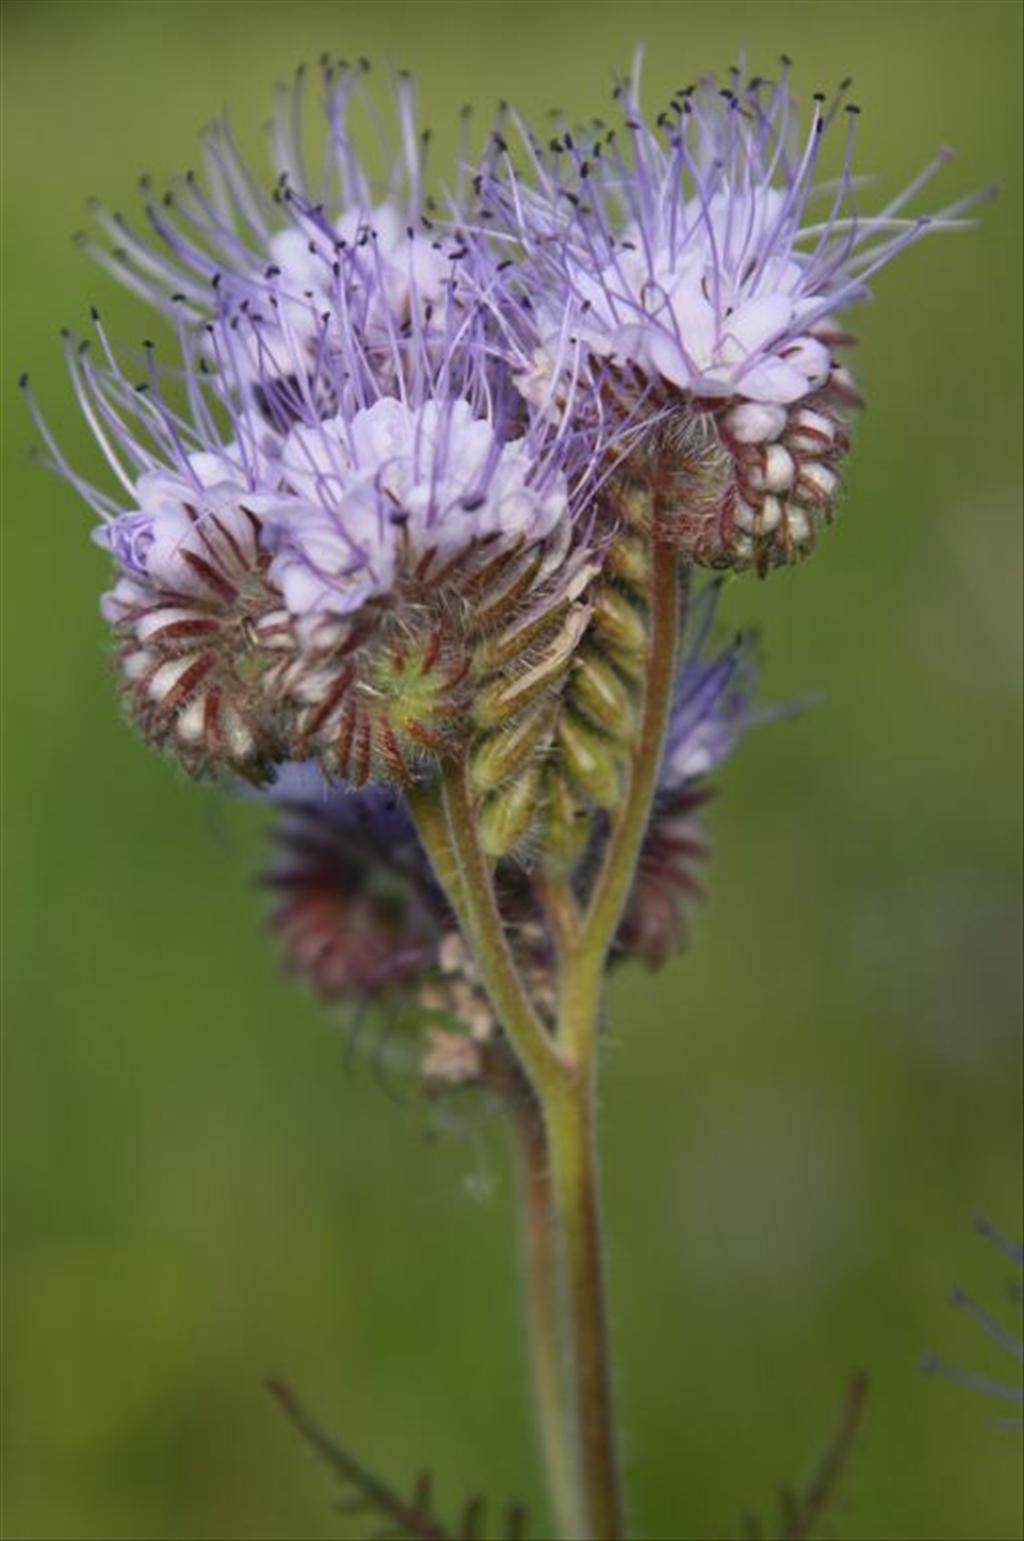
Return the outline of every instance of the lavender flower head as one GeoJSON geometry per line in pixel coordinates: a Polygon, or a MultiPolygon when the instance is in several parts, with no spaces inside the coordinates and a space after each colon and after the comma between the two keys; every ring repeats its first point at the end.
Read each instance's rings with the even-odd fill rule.
{"type": "Polygon", "coordinates": [[[785,58],[777,80],[705,77],[676,93],[652,124],[640,108],[639,55],[632,78],[615,90],[623,125],[580,136],[566,129],[545,145],[518,119],[526,164],[521,174],[503,142],[480,186],[486,221],[523,252],[523,277],[544,341],[520,382],[526,395],[548,395],[569,335],[620,376],[621,391],[670,421],[685,409],[703,419],[721,451],[721,492],[715,514],[679,532],[687,554],[711,564],[766,567],[805,554],[821,521],[830,519],[839,481],[835,463],[846,447],[845,411],[860,398],[835,349],[852,341],[835,319],[838,311],[869,296],[869,279],[899,252],[933,230],[952,228],[972,197],[930,216],[906,214],[917,193],[948,158],[945,152],[877,213],[865,215],[857,208],[853,152],[857,107],[846,103],[847,81],[830,102],[816,93],[803,134],[785,58]],[[846,130],[839,176],[825,180],[820,169],[830,130],[845,117],[846,130]]]}
{"type": "Polygon", "coordinates": [[[268,543],[276,553],[271,572],[282,588],[288,609],[297,616],[323,611],[343,615],[390,593],[404,570],[430,579],[478,546],[487,546],[492,555],[518,545],[543,542],[561,532],[563,548],[572,518],[564,455],[546,425],[538,423],[521,433],[510,404],[487,387],[485,339],[462,337],[451,341],[449,357],[463,360],[462,381],[419,370],[401,397],[367,390],[354,410],[296,424],[281,443],[280,484],[288,495],[268,516],[268,543]]]}

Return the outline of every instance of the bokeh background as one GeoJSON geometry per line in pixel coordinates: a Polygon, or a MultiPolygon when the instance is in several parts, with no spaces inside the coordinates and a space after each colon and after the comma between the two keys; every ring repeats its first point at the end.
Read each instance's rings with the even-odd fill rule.
{"type": "Polygon", "coordinates": [[[649,100],[739,56],[763,73],[787,50],[806,93],[852,73],[861,107],[860,161],[891,194],[944,142],[958,149],[937,198],[998,178],[1004,191],[974,232],[935,238],[887,270],[856,322],[866,396],[841,521],[807,569],[729,590],[727,622],[763,626],[767,698],[825,689],[814,711],[749,735],[712,812],[716,853],[694,951],[656,977],[626,971],[616,980],[604,1092],[604,1155],[618,1375],[637,1535],[734,1537],[744,1510],[770,1511],[778,1488],[807,1474],[854,1367],[872,1374],[870,1414],[828,1528],[836,1538],[1014,1538],[1021,1532],[1019,1437],[996,1427],[997,1406],[919,1371],[923,1352],[1012,1378],[993,1347],[946,1299],[959,1280],[1012,1323],[1006,1263],[971,1232],[980,1211],[1013,1233],[1020,1228],[1019,863],[1020,8],[1014,3],[381,3],[8,3],[5,9],[4,411],[6,950],[3,1536],[12,1538],[267,1538],[361,1536],[261,1389],[276,1371],[369,1462],[403,1482],[431,1466],[445,1508],[469,1488],[529,1502],[536,1536],[547,1533],[528,1407],[517,1295],[513,1184],[501,1139],[458,1109],[431,1116],[406,1080],[346,1054],[346,1030],[280,975],[254,876],[265,838],[262,811],[192,785],[138,744],[119,718],[95,600],[107,570],[70,489],[34,469],[14,380],[23,366],[67,447],[85,452],[56,335],[99,302],[114,334],[134,342],[154,329],[142,309],[70,246],[87,194],[135,210],[138,172],[162,178],[191,164],[201,123],[228,105],[242,142],[257,152],[274,80],[324,50],[412,67],[443,164],[461,102],[601,112],[613,73],[645,38],[649,100]]]}

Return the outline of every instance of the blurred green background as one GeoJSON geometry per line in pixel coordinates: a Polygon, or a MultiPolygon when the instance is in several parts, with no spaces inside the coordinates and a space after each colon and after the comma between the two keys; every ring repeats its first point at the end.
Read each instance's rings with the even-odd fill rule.
{"type": "Polygon", "coordinates": [[[712,812],[716,853],[694,951],[654,979],[632,970],[617,978],[603,1101],[615,1337],[635,1533],[648,1538],[735,1536],[744,1509],[768,1510],[780,1485],[803,1476],[829,1429],[849,1370],[872,1373],[870,1414],[828,1531],[839,1538],[1013,1538],[1021,1532],[1019,1438],[994,1427],[998,1407],[918,1370],[922,1352],[1009,1377],[1013,1369],[945,1299],[957,1279],[1011,1320],[1006,1264],[970,1231],[976,1212],[1020,1230],[1019,873],[1019,8],[1016,3],[644,4],[31,3],[5,8],[4,412],[6,947],[3,1535],[10,1538],[250,1538],[360,1536],[260,1388],[277,1371],[369,1462],[403,1482],[428,1465],[449,1508],[467,1487],[526,1500],[545,1535],[516,1294],[514,1186],[497,1132],[468,1123],[442,1139],[410,1088],[346,1060],[344,1032],[279,972],[252,877],[263,844],[262,812],[192,785],[142,748],[119,719],[96,602],[107,571],[72,492],[28,463],[31,433],[14,386],[23,366],[67,447],[85,451],[56,336],[99,302],[114,333],[133,342],[153,329],[142,308],[70,247],[88,193],[134,211],[139,171],[162,178],[195,160],[195,131],[223,106],[256,150],[275,78],[324,50],[412,67],[443,164],[463,100],[602,112],[612,72],[646,39],[648,100],[738,56],[762,73],[786,49],[805,93],[855,75],[861,161],[891,194],[944,142],[959,152],[936,199],[999,178],[1004,193],[974,231],[925,242],[877,280],[877,301],[857,315],[858,370],[871,405],[859,425],[842,519],[807,569],[729,590],[729,624],[763,623],[769,698],[824,687],[827,702],[797,720],[751,733],[712,812]]]}

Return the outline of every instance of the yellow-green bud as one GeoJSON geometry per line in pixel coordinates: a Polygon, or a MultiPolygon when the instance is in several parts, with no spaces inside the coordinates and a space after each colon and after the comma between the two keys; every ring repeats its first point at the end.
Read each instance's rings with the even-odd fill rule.
{"type": "Polygon", "coordinates": [[[493,860],[505,855],[526,835],[536,812],[540,795],[542,773],[539,764],[525,766],[521,774],[482,801],[478,816],[480,836],[485,854],[493,860]]]}
{"type": "Polygon", "coordinates": [[[631,652],[642,652],[646,644],[647,628],[645,613],[631,599],[617,589],[607,584],[600,584],[593,594],[594,617],[593,622],[595,630],[618,647],[631,652]]]}
{"type": "Polygon", "coordinates": [[[474,786],[480,793],[489,793],[518,772],[529,759],[546,744],[553,724],[555,707],[547,701],[542,701],[511,722],[508,726],[499,728],[477,744],[472,754],[471,773],[474,786]]]}
{"type": "Polygon", "coordinates": [[[579,705],[594,722],[620,742],[629,741],[635,728],[635,712],[632,693],[611,664],[593,649],[584,647],[577,656],[572,679],[573,703],[579,705]]]}
{"type": "Polygon", "coordinates": [[[616,805],[621,794],[621,780],[616,748],[606,737],[587,727],[579,718],[565,711],[559,721],[556,735],[560,751],[561,763],[573,784],[601,807],[611,808],[616,805]]]}

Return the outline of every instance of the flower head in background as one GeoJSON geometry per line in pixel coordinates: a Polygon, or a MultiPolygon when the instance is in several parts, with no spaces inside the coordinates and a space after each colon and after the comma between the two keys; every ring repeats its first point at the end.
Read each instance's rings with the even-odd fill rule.
{"type": "Polygon", "coordinates": [[[810,550],[818,525],[831,519],[839,481],[837,462],[847,447],[846,414],[859,395],[836,350],[851,340],[835,316],[869,294],[869,280],[887,262],[930,230],[951,228],[971,198],[929,216],[906,213],[916,195],[947,157],[942,154],[903,191],[872,215],[859,211],[852,153],[857,108],[845,102],[848,81],[830,102],[816,94],[802,129],[785,60],[777,80],[705,77],[676,93],[652,123],[641,110],[638,68],[616,91],[622,122],[580,133],[564,129],[546,144],[519,122],[526,166],[519,173],[503,139],[478,182],[485,222],[522,253],[522,280],[544,340],[521,384],[528,395],[549,391],[570,336],[591,359],[602,361],[601,389],[611,374],[618,378],[618,396],[677,435],[681,412],[691,419],[688,451],[696,440],[719,449],[717,497],[681,522],[676,535],[685,553],[703,563],[759,568],[795,559],[810,550]],[[836,174],[822,172],[825,156],[846,122],[836,174]]]}
{"type": "MultiPolygon", "coordinates": [[[[428,1083],[449,1084],[507,1076],[510,1062],[502,1060],[496,1021],[472,957],[434,874],[401,793],[385,786],[357,788],[326,781],[316,764],[287,765],[263,796],[276,808],[272,834],[274,857],[263,872],[263,882],[276,898],[271,923],[282,940],[287,968],[307,978],[322,1001],[360,1006],[379,1001],[413,1000],[429,1016],[421,1050],[421,1071],[428,1083]]],[[[515,923],[515,946],[520,967],[528,968],[538,1009],[554,1009],[550,951],[541,917],[521,866],[507,862],[498,874],[503,910],[515,923]]]]}
{"type": "Polygon", "coordinates": [[[455,925],[399,794],[388,788],[353,789],[328,785],[315,765],[290,765],[281,772],[269,795],[281,811],[272,833],[277,854],[262,878],[276,896],[273,924],[283,940],[287,967],[308,977],[322,998],[361,1001],[418,984],[426,969],[436,966],[442,937],[455,925]]]}

